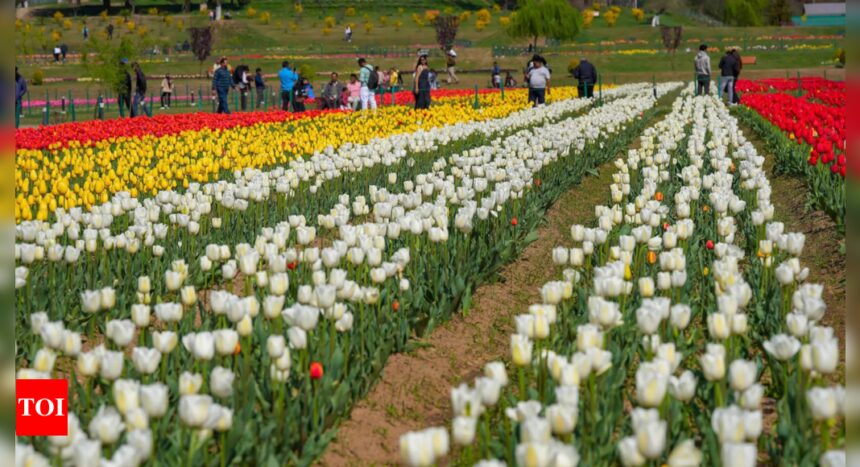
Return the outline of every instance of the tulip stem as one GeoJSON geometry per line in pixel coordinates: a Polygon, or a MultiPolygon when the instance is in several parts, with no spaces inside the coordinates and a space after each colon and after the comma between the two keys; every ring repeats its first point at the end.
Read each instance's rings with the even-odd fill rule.
{"type": "Polygon", "coordinates": [[[522,366],[518,368],[519,394],[521,400],[526,400],[526,394],[525,373],[524,369],[522,366]]]}
{"type": "Polygon", "coordinates": [[[226,432],[224,431],[220,434],[221,440],[220,464],[221,467],[225,467],[226,465],[226,432]]]}

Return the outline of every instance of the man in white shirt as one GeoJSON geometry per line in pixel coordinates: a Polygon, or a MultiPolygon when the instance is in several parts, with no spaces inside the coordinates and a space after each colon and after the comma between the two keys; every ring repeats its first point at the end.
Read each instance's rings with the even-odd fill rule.
{"type": "Polygon", "coordinates": [[[550,87],[550,81],[551,75],[546,65],[545,59],[539,55],[535,55],[532,61],[534,66],[528,72],[526,76],[529,90],[528,97],[529,101],[535,106],[544,104],[546,95],[550,87]]]}

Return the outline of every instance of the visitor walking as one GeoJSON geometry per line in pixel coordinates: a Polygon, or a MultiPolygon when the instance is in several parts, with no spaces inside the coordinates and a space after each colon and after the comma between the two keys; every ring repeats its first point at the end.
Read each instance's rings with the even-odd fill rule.
{"type": "Polygon", "coordinates": [[[705,95],[709,94],[710,79],[711,71],[711,65],[710,58],[707,52],[708,45],[702,43],[694,60],[694,65],[696,76],[697,86],[696,91],[696,95],[705,95]]]}
{"type": "Polygon", "coordinates": [[[55,63],[59,63],[61,55],[61,50],[59,45],[56,45],[53,49],[53,55],[55,63]]]}
{"type": "Polygon", "coordinates": [[[549,91],[551,74],[546,66],[545,60],[540,55],[536,55],[533,59],[533,69],[527,74],[528,92],[528,100],[535,107],[544,104],[547,92],[549,91]]]}
{"type": "Polygon", "coordinates": [[[299,77],[296,72],[291,69],[288,61],[282,61],[282,68],[278,74],[280,82],[281,88],[282,110],[289,111],[290,101],[290,97],[294,86],[299,77]]]}
{"type": "Polygon", "coordinates": [[[740,104],[740,96],[737,90],[737,86],[739,79],[739,75],[742,70],[743,66],[743,62],[738,49],[736,48],[732,50],[732,54],[736,60],[738,65],[734,78],[732,85],[733,97],[732,104],[740,104]]]}
{"type": "Polygon", "coordinates": [[[85,23],[83,26],[82,33],[84,41],[87,41],[89,37],[89,29],[87,25],[85,23]]]}
{"type": "Polygon", "coordinates": [[[594,87],[598,77],[596,67],[592,64],[583,56],[574,71],[574,78],[578,80],[578,96],[588,98],[593,97],[594,93],[594,87]]]}
{"type": "Polygon", "coordinates": [[[721,71],[721,80],[719,92],[720,99],[722,99],[724,93],[728,93],[728,101],[730,105],[734,105],[734,83],[735,77],[740,73],[739,64],[735,56],[732,54],[732,50],[727,50],[725,55],[721,59],[719,63],[719,67],[721,71]]]}
{"type": "Polygon", "coordinates": [[[239,65],[234,69],[233,76],[234,82],[240,94],[240,108],[243,112],[247,110],[248,100],[248,94],[250,90],[250,81],[248,75],[250,68],[246,65],[239,65]]]}
{"type": "Polygon", "coordinates": [[[413,90],[415,105],[415,109],[428,109],[430,105],[431,99],[430,72],[427,61],[427,55],[420,55],[414,71],[413,90]]]}
{"type": "Polygon", "coordinates": [[[378,76],[374,71],[372,65],[368,64],[365,58],[358,58],[358,64],[360,68],[359,73],[359,81],[361,85],[360,97],[363,111],[369,108],[375,110],[377,106],[374,93],[379,83],[378,76]]]}
{"type": "Polygon", "coordinates": [[[352,32],[351,27],[347,25],[344,31],[344,39],[346,42],[351,43],[352,36],[352,32]]]}
{"type": "Polygon", "coordinates": [[[447,52],[446,68],[447,74],[447,84],[454,84],[459,83],[459,79],[457,78],[455,69],[456,63],[456,59],[457,53],[452,49],[447,52]]]}
{"type": "Polygon", "coordinates": [[[60,48],[61,58],[63,63],[65,63],[66,57],[69,49],[67,44],[65,43],[61,43],[59,47],[60,48]]]}
{"type": "Polygon", "coordinates": [[[161,83],[161,100],[160,98],[161,109],[169,109],[171,104],[171,100],[172,94],[174,90],[174,84],[171,77],[169,73],[166,74],[161,83]]]}
{"type": "Polygon", "coordinates": [[[351,74],[349,84],[347,85],[348,91],[348,104],[352,110],[358,110],[361,102],[361,85],[356,74],[351,74]]]}
{"type": "Polygon", "coordinates": [[[256,68],[254,80],[255,84],[255,88],[257,100],[257,108],[263,108],[265,101],[265,94],[266,86],[264,78],[262,72],[261,68],[256,68]]]}
{"type": "Polygon", "coordinates": [[[218,103],[216,113],[230,114],[228,103],[228,94],[230,89],[234,87],[233,80],[228,69],[227,57],[222,57],[219,61],[219,67],[213,75],[212,89],[217,95],[217,101],[218,103]]]}
{"type": "Polygon", "coordinates": [[[293,90],[293,105],[292,103],[293,112],[303,112],[306,110],[305,105],[305,101],[308,97],[308,92],[307,92],[309,81],[305,78],[300,78],[296,83],[293,90]]]}
{"type": "Polygon", "coordinates": [[[501,82],[501,69],[498,62],[494,62],[493,67],[491,73],[491,82],[493,88],[500,88],[502,83],[501,82]]]}
{"type": "Polygon", "coordinates": [[[15,70],[16,90],[16,112],[21,113],[22,109],[22,100],[23,96],[27,93],[27,88],[26,79],[19,73],[17,65],[15,70]]]}
{"type": "Polygon", "coordinates": [[[135,91],[132,104],[131,116],[134,117],[139,115],[139,106],[144,103],[144,112],[145,110],[145,99],[147,87],[147,80],[138,62],[132,63],[132,68],[135,74],[135,91]]]}
{"type": "Polygon", "coordinates": [[[326,83],[322,91],[321,99],[319,99],[319,109],[323,110],[330,109],[336,109],[340,106],[339,102],[344,86],[344,84],[338,80],[338,73],[332,72],[330,76],[330,81],[326,83]]]}
{"type": "Polygon", "coordinates": [[[122,115],[122,107],[124,106],[131,112],[131,102],[132,79],[127,67],[128,63],[128,59],[122,58],[119,64],[122,80],[118,83],[117,96],[117,104],[122,115]]]}
{"type": "Polygon", "coordinates": [[[109,24],[106,29],[108,39],[110,40],[113,38],[113,34],[114,28],[113,24],[109,24]]]}

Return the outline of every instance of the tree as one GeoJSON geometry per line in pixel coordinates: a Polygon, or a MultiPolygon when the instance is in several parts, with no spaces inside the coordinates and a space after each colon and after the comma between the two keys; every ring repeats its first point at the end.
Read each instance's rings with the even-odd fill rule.
{"type": "Polygon", "coordinates": [[[763,24],[762,12],[766,10],[766,0],[726,0],[724,3],[724,22],[736,26],[759,26],[763,24]]]}
{"type": "Polygon", "coordinates": [[[533,46],[537,46],[538,38],[542,37],[563,40],[573,39],[582,29],[582,23],[581,14],[565,0],[520,0],[520,6],[507,29],[508,34],[516,38],[526,38],[533,39],[533,46]]]}
{"type": "Polygon", "coordinates": [[[780,25],[789,24],[791,21],[791,6],[789,0],[773,0],[770,7],[770,23],[773,25],[780,25]]]}
{"type": "Polygon", "coordinates": [[[203,62],[211,55],[213,40],[212,29],[209,25],[205,27],[193,27],[188,29],[191,37],[191,50],[200,63],[201,69],[203,62]]]}
{"type": "Polygon", "coordinates": [[[451,16],[437,16],[434,21],[436,33],[437,42],[443,50],[449,50],[453,44],[458,30],[459,22],[459,16],[449,15],[451,16]]]}
{"type": "Polygon", "coordinates": [[[124,59],[132,61],[144,51],[148,44],[148,40],[136,35],[125,35],[118,41],[110,41],[94,35],[87,41],[82,58],[82,62],[88,75],[98,79],[104,89],[110,89],[114,91],[120,91],[125,79],[124,67],[119,63],[124,59]]]}

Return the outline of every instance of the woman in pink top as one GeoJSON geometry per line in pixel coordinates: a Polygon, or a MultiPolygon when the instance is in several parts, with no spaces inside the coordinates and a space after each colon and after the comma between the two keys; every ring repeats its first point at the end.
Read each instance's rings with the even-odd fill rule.
{"type": "Polygon", "coordinates": [[[360,97],[361,85],[356,74],[351,74],[349,83],[347,84],[347,88],[349,92],[349,96],[348,101],[350,106],[353,110],[357,110],[360,103],[360,97]]]}

